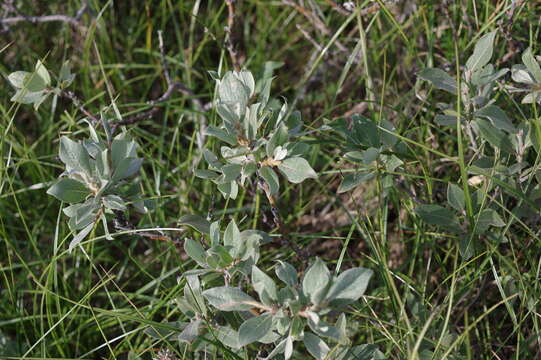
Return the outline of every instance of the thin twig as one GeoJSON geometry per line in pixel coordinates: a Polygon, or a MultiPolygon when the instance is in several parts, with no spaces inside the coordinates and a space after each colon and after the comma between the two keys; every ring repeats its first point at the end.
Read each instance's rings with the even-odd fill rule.
{"type": "Polygon", "coordinates": [[[155,114],[160,109],[159,105],[169,99],[176,90],[186,95],[191,97],[194,104],[198,111],[202,111],[202,106],[199,100],[193,98],[194,93],[183,84],[179,82],[173,82],[167,64],[162,31],[158,31],[159,48],[161,59],[162,70],[167,84],[167,90],[158,98],[147,102],[151,107],[149,110],[127,117],[120,121],[116,122],[112,125],[113,130],[118,126],[132,124],[140,120],[148,118],[155,114]]]}
{"type": "Polygon", "coordinates": [[[339,5],[335,2],[332,0],[325,0],[334,10],[341,14],[346,16],[350,15],[350,12],[348,11],[343,7],[339,5]]]}
{"type": "Polygon", "coordinates": [[[517,54],[518,52],[522,51],[520,42],[512,36],[511,31],[514,24],[515,16],[517,8],[521,7],[526,4],[524,0],[518,0],[512,2],[510,9],[506,13],[506,19],[502,17],[498,21],[498,25],[502,28],[502,33],[507,41],[508,51],[502,58],[497,61],[498,64],[507,62],[511,58],[517,54]]]}
{"type": "Polygon", "coordinates": [[[15,8],[13,4],[14,0],[4,0],[4,4],[3,2],[2,7],[3,12],[2,17],[3,18],[7,17],[10,13],[13,13],[18,14],[18,12],[15,8]]]}
{"type": "MultiPolygon", "coordinates": [[[[170,242],[176,245],[180,243],[181,241],[179,237],[171,237],[164,234],[161,231],[157,234],[146,231],[142,232],[140,231],[138,232],[134,232],[133,235],[145,238],[152,240],[165,241],[170,242]]],[[[119,211],[114,211],[115,216],[113,219],[114,228],[118,231],[125,231],[134,230],[137,228],[127,220],[123,212],[119,211]]]]}
{"type": "Polygon", "coordinates": [[[169,71],[166,60],[165,48],[164,45],[163,36],[163,32],[160,30],[158,30],[158,36],[159,48],[161,59],[161,63],[164,75],[166,79],[167,84],[171,84],[171,79],[169,71]]]}
{"type": "Polygon", "coordinates": [[[311,11],[301,6],[295,2],[291,0],[282,0],[283,4],[294,8],[298,12],[305,16],[314,26],[316,28],[325,35],[329,35],[331,32],[329,28],[311,11]]]}
{"type": "MultiPolygon", "coordinates": [[[[352,2],[346,2],[342,5],[338,4],[332,0],[325,0],[332,8],[342,15],[347,16],[351,15],[356,5],[352,2]]],[[[375,3],[371,5],[360,10],[360,16],[365,16],[375,12],[380,9],[380,3],[375,3]]]]}
{"type": "MultiPolygon", "coordinates": [[[[317,42],[300,24],[296,24],[297,28],[306,39],[316,48],[319,53],[323,52],[323,47],[319,44],[317,42]]],[[[343,65],[336,59],[339,59],[335,56],[336,52],[329,52],[324,55],[324,57],[329,64],[337,68],[341,69],[343,65]]],[[[345,52],[349,53],[350,51],[345,48],[342,50],[338,50],[341,52],[345,52]]],[[[354,59],[354,63],[358,63],[358,59],[354,59]]]]}
{"type": "Polygon", "coordinates": [[[152,107],[148,110],[125,118],[112,124],[112,127],[115,128],[121,125],[127,125],[135,123],[140,120],[148,118],[155,114],[159,109],[159,105],[169,99],[173,94],[175,90],[178,90],[189,96],[194,94],[186,88],[182,83],[169,83],[166,90],[159,98],[149,101],[146,103],[152,107]]]}
{"type": "Polygon", "coordinates": [[[225,0],[228,10],[227,26],[225,28],[226,38],[225,43],[231,59],[232,65],[235,71],[240,72],[243,60],[241,54],[239,54],[240,48],[239,44],[240,40],[236,27],[238,25],[235,20],[236,17],[234,3],[235,0],[225,0]]]}
{"type": "MultiPolygon", "coordinates": [[[[327,36],[331,34],[331,31],[319,17],[313,12],[303,7],[291,0],[282,0],[282,3],[288,6],[292,7],[297,11],[303,15],[311,22],[313,26],[317,29],[323,34],[327,36]]],[[[350,53],[350,51],[347,47],[342,44],[338,39],[335,42],[336,47],[342,52],[350,53]]],[[[303,31],[303,35],[307,36],[307,33],[303,31]]]]}
{"type": "Polygon", "coordinates": [[[317,42],[300,24],[296,24],[297,29],[298,29],[305,38],[320,52],[322,52],[323,48],[320,44],[317,43],[317,42]]]}
{"type": "Polygon", "coordinates": [[[7,17],[0,19],[0,25],[4,26],[6,31],[9,25],[13,25],[22,22],[38,23],[55,22],[62,22],[67,23],[82,30],[85,27],[80,24],[81,18],[88,9],[88,4],[85,0],[80,8],[79,8],[74,17],[62,14],[58,14],[41,16],[31,16],[25,15],[21,13],[14,8],[11,3],[8,3],[8,9],[18,14],[17,16],[7,17]]]}
{"type": "Polygon", "coordinates": [[[99,122],[98,118],[87,110],[82,104],[82,103],[78,97],[73,92],[69,91],[61,91],[61,96],[66,98],[72,101],[72,102],[85,116],[89,118],[94,125],[98,124],[99,122]]]}
{"type": "MultiPolygon", "coordinates": [[[[159,47],[161,58],[161,63],[162,69],[167,85],[168,85],[166,91],[158,98],[148,101],[147,103],[151,108],[143,112],[127,117],[120,121],[115,122],[110,125],[113,132],[119,125],[127,125],[135,123],[140,120],[148,118],[155,114],[160,109],[159,105],[169,99],[176,90],[186,95],[192,97],[192,101],[197,110],[203,112],[203,107],[200,101],[194,97],[195,94],[183,84],[179,82],[173,82],[167,65],[162,32],[158,30],[159,47]]],[[[80,99],[72,91],[62,91],[60,95],[72,101],[72,102],[94,125],[100,123],[98,116],[93,114],[84,107],[80,99]]]]}

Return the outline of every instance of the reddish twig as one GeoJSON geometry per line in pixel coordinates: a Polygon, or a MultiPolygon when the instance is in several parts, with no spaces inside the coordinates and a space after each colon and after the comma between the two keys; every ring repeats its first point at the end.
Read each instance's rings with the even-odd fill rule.
{"type": "MultiPolygon", "coordinates": [[[[170,242],[176,245],[181,244],[181,239],[178,237],[174,237],[168,236],[164,234],[160,230],[157,234],[147,231],[142,232],[134,232],[133,235],[153,240],[170,242]]],[[[136,228],[125,216],[123,212],[119,211],[114,211],[114,215],[113,222],[114,228],[118,231],[126,231],[135,230],[136,228]]]]}
{"type": "Polygon", "coordinates": [[[235,0],[225,0],[228,10],[227,26],[225,28],[226,35],[225,44],[230,56],[233,68],[237,72],[241,70],[242,64],[244,61],[244,54],[242,53],[241,40],[241,35],[238,30],[239,22],[235,20],[237,16],[235,12],[235,8],[234,4],[235,0]]]}
{"type": "Polygon", "coordinates": [[[316,28],[325,35],[329,35],[331,32],[329,28],[311,11],[301,6],[294,1],[290,0],[282,0],[283,4],[294,8],[298,12],[307,18],[314,26],[316,28]]]}
{"type": "Polygon", "coordinates": [[[73,92],[69,91],[61,91],[61,96],[66,98],[72,101],[73,104],[95,125],[99,123],[99,122],[98,118],[87,110],[82,104],[82,103],[78,97],[73,92]]]}
{"type": "MultiPolygon", "coordinates": [[[[295,2],[291,0],[282,0],[283,4],[294,8],[298,12],[305,16],[309,20],[311,24],[323,34],[327,36],[331,34],[331,31],[319,17],[313,12],[301,6],[295,2]]],[[[338,40],[336,40],[335,44],[340,51],[348,53],[351,51],[346,47],[338,40]]],[[[305,37],[307,36],[307,32],[302,32],[305,37]]],[[[317,46],[320,48],[322,46],[317,46]]]]}
{"type": "Polygon", "coordinates": [[[331,7],[339,13],[346,16],[351,14],[350,13],[349,11],[348,11],[343,7],[339,5],[335,2],[332,0],[325,0],[331,7]]]}

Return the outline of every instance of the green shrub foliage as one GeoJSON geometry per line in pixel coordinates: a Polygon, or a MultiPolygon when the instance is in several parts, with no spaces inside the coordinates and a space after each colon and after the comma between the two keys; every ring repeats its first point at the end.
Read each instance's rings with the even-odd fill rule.
{"type": "MultiPolygon", "coordinates": [[[[175,300],[186,321],[167,322],[161,329],[149,328],[147,334],[157,339],[183,342],[195,353],[216,345],[236,355],[252,354],[261,343],[268,350],[265,358],[291,358],[295,352],[305,351],[317,359],[384,359],[383,355],[374,345],[354,345],[348,333],[346,308],[358,302],[365,293],[373,271],[357,266],[333,275],[322,259],[316,258],[309,267],[297,269],[290,263],[278,260],[267,270],[258,265],[261,248],[273,242],[273,237],[261,231],[250,229],[242,230],[243,225],[231,220],[223,231],[219,221],[211,222],[193,214],[179,218],[179,224],[190,225],[201,234],[196,237],[183,239],[184,250],[195,266],[178,278],[184,285],[184,295],[175,300]]],[[[457,78],[442,69],[428,67],[417,74],[419,79],[427,81],[435,88],[448,93],[449,103],[438,103],[438,113],[434,118],[435,125],[458,133],[460,140],[458,162],[464,161],[462,145],[474,150],[459,181],[448,183],[446,202],[416,204],[415,214],[428,226],[433,226],[458,238],[460,252],[466,260],[477,253],[481,235],[496,242],[506,241],[500,230],[510,223],[508,218],[522,219],[539,212],[539,173],[529,153],[541,149],[541,131],[538,122],[515,123],[498,104],[495,90],[524,94],[521,99],[522,104],[541,103],[541,68],[530,48],[523,53],[521,62],[510,69],[498,69],[491,63],[496,33],[490,32],[479,39],[457,78]],[[514,207],[503,215],[495,202],[506,203],[511,199],[514,207]],[[509,72],[512,82],[504,82],[509,72]],[[478,188],[477,180],[485,183],[478,188]]],[[[227,71],[223,76],[210,72],[216,83],[216,96],[213,106],[219,118],[219,125],[206,127],[207,135],[218,138],[219,151],[204,150],[203,155],[208,167],[194,171],[198,177],[212,181],[224,198],[236,199],[240,187],[251,184],[263,189],[272,205],[280,192],[281,177],[294,184],[319,177],[306,158],[309,146],[302,138],[311,132],[303,128],[300,112],[290,108],[284,99],[271,98],[272,73],[256,80],[250,71],[227,71]]],[[[114,136],[107,115],[101,114],[101,131],[87,118],[89,137],[80,141],[63,135],[60,139],[59,157],[66,169],[46,192],[65,203],[63,210],[74,236],[69,246],[70,250],[84,245],[83,241],[101,221],[106,238],[112,239],[107,222],[111,215],[128,212],[130,208],[145,214],[147,209],[137,177],[144,160],[137,155],[137,144],[126,129],[114,136]]],[[[354,115],[349,119],[340,118],[317,129],[333,134],[344,151],[344,159],[356,165],[354,171],[345,173],[336,192],[343,193],[377,177],[382,177],[383,192],[391,190],[395,186],[397,169],[407,171],[408,152],[407,138],[401,135],[390,121],[354,115]]],[[[7,78],[16,91],[11,100],[23,104],[32,104],[36,110],[49,96],[60,97],[75,78],[66,62],[54,80],[42,62],[38,61],[33,72],[16,71],[7,78]]]]}

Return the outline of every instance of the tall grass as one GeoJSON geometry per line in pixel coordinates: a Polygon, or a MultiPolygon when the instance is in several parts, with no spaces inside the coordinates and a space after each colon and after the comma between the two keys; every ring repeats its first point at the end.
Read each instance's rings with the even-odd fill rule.
{"type": "MultiPolygon", "coordinates": [[[[349,329],[354,343],[374,343],[390,359],[535,359],[541,357],[539,305],[541,257],[538,220],[517,225],[504,205],[498,211],[506,216],[506,242],[499,245],[486,239],[479,254],[465,262],[460,256],[457,237],[424,224],[414,212],[418,204],[443,201],[448,183],[467,181],[465,172],[471,154],[461,133],[434,124],[438,101],[447,99],[416,80],[415,72],[433,65],[453,71],[471,51],[476,40],[488,29],[500,29],[494,57],[502,67],[520,62],[520,55],[527,46],[539,49],[539,6],[536,2],[488,1],[404,1],[394,4],[378,0],[379,7],[358,16],[346,16],[331,8],[328,1],[303,1],[307,14],[281,1],[243,1],[237,3],[246,67],[258,73],[268,60],[281,63],[272,91],[294,101],[312,130],[332,119],[358,112],[377,121],[391,120],[412,154],[394,176],[400,180],[382,196],[385,186],[382,175],[348,193],[337,194],[336,189],[350,166],[344,159],[339,138],[320,131],[306,136],[312,150],[308,159],[320,174],[318,180],[285,187],[277,203],[291,242],[342,269],[360,265],[376,271],[366,296],[349,309],[349,329]]],[[[179,358],[195,358],[189,349],[173,342],[155,340],[144,333],[144,328],[169,329],[164,321],[185,321],[174,300],[183,293],[184,282],[179,275],[195,266],[177,243],[124,235],[108,241],[97,231],[82,251],[67,252],[70,234],[58,202],[44,192],[62,170],[57,157],[59,134],[81,134],[80,112],[66,100],[41,107],[38,113],[8,101],[14,92],[4,80],[0,95],[0,357],[36,359],[150,359],[162,348],[169,348],[179,358]]],[[[194,177],[193,171],[201,160],[202,148],[220,149],[214,138],[202,138],[202,125],[217,125],[217,115],[207,107],[200,109],[194,99],[205,105],[214,98],[214,83],[206,71],[230,69],[230,62],[224,42],[228,11],[223,1],[107,1],[95,0],[81,22],[87,27],[82,31],[62,23],[18,23],[0,36],[0,72],[4,77],[12,71],[31,68],[38,57],[53,69],[69,58],[77,75],[73,88],[89,109],[100,110],[114,99],[123,115],[144,110],[148,100],[160,96],[165,86],[155,32],[163,30],[170,72],[196,95],[178,94],[166,101],[158,113],[130,128],[146,159],[141,176],[146,198],[155,200],[155,207],[148,215],[131,219],[139,228],[175,228],[178,217],[190,213],[235,220],[245,226],[275,232],[271,210],[262,193],[243,188],[237,200],[223,201],[213,185],[194,177]]],[[[26,14],[73,14],[80,7],[79,1],[28,1],[14,4],[26,14]]],[[[517,104],[518,100],[503,91],[498,92],[499,101],[516,124],[538,118],[538,114],[517,104]]],[[[262,254],[261,266],[269,269],[275,259],[295,260],[292,248],[269,247],[262,254]]],[[[223,348],[207,358],[237,358],[223,348]]],[[[197,237],[197,233],[184,229],[180,237],[197,237]]],[[[308,356],[299,347],[293,358],[302,359],[308,356]]],[[[368,8],[374,3],[360,1],[356,5],[368,8]]]]}

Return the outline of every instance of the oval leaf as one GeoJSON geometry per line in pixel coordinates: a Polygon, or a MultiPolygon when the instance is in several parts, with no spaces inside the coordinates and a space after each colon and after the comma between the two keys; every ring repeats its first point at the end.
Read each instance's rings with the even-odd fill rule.
{"type": "Polygon", "coordinates": [[[69,172],[72,170],[82,172],[88,175],[91,175],[90,162],[90,158],[88,153],[84,146],[78,142],[72,140],[65,136],[62,136],[60,140],[60,147],[59,156],[61,160],[66,166],[69,172]]]}
{"type": "Polygon", "coordinates": [[[86,188],[86,186],[80,182],[69,178],[62,178],[47,190],[47,194],[51,195],[62,201],[70,203],[75,203],[83,201],[87,196],[91,194],[90,190],[86,188]]]}
{"type": "Polygon", "coordinates": [[[266,315],[256,316],[247,320],[240,326],[239,331],[239,342],[240,346],[244,346],[259,340],[269,333],[272,328],[272,316],[269,314],[264,314],[266,315]]]}
{"type": "Polygon", "coordinates": [[[209,234],[210,232],[210,222],[205,219],[202,217],[197,215],[189,214],[190,215],[185,215],[180,218],[178,222],[179,225],[187,225],[193,228],[199,232],[202,233],[209,234]]]}
{"type": "Polygon", "coordinates": [[[448,226],[457,226],[456,218],[454,213],[449,210],[438,205],[421,205],[414,210],[426,223],[433,225],[448,226]]]}
{"type": "Polygon", "coordinates": [[[314,357],[319,360],[325,359],[330,350],[328,346],[322,339],[310,332],[306,332],[304,335],[304,344],[309,353],[314,357]]]}
{"type": "Polygon", "coordinates": [[[472,72],[481,68],[487,64],[490,60],[492,56],[493,50],[493,44],[496,33],[494,30],[479,39],[476,44],[473,53],[467,61],[465,66],[472,72]]]}
{"type": "Polygon", "coordinates": [[[493,105],[488,105],[474,113],[476,114],[474,115],[488,119],[495,127],[501,130],[504,130],[510,133],[516,133],[517,131],[511,120],[509,118],[506,113],[497,106],[493,105]]]}
{"type": "Polygon", "coordinates": [[[318,178],[316,173],[305,159],[300,157],[295,157],[293,158],[289,158],[285,160],[278,166],[279,170],[283,173],[290,182],[295,183],[299,183],[303,182],[306,178],[318,178]]]}
{"type": "Polygon", "coordinates": [[[278,176],[272,168],[268,166],[262,166],[260,170],[260,174],[261,176],[269,186],[270,194],[272,195],[277,193],[279,189],[279,180],[278,176]]]}
{"type": "Polygon", "coordinates": [[[465,205],[465,198],[463,190],[458,185],[451,183],[449,183],[447,191],[447,198],[448,202],[452,207],[458,211],[462,211],[464,209],[465,205]]]}
{"type": "Polygon", "coordinates": [[[436,68],[427,68],[417,73],[417,76],[422,79],[431,82],[434,87],[438,89],[444,90],[454,95],[457,93],[456,82],[453,78],[444,71],[440,69],[436,68]]]}
{"type": "Polygon", "coordinates": [[[224,311],[244,311],[249,310],[253,307],[254,299],[240,290],[241,289],[225,286],[210,289],[203,292],[203,296],[209,301],[209,303],[218,309],[224,311]]]}
{"type": "Polygon", "coordinates": [[[373,274],[373,270],[362,268],[353,268],[347,270],[338,276],[333,282],[328,294],[327,299],[339,303],[342,305],[356,301],[363,295],[366,290],[369,281],[373,274]]]}
{"type": "Polygon", "coordinates": [[[319,303],[322,299],[327,291],[327,287],[329,284],[330,278],[331,276],[329,271],[325,264],[321,259],[317,258],[315,262],[307,271],[303,279],[302,288],[305,295],[315,304],[319,303]]]}
{"type": "Polygon", "coordinates": [[[184,243],[184,249],[187,255],[195,261],[202,267],[206,267],[206,254],[205,250],[199,243],[194,240],[190,239],[186,239],[184,243]]]}

